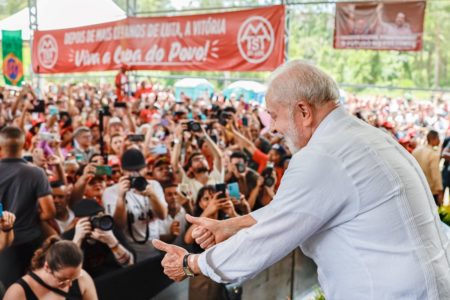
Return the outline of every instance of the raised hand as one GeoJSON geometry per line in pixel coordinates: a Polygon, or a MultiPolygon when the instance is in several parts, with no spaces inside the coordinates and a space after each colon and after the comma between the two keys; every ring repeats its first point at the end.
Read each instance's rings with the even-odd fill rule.
{"type": "Polygon", "coordinates": [[[161,263],[164,269],[164,273],[171,279],[175,281],[182,281],[187,277],[183,269],[183,258],[188,252],[184,249],[175,245],[167,244],[159,240],[155,239],[151,241],[153,245],[156,249],[166,252],[166,254],[163,259],[161,263]]]}
{"type": "Polygon", "coordinates": [[[201,248],[207,249],[227,239],[234,234],[237,230],[233,230],[231,226],[226,226],[227,220],[220,221],[213,219],[202,217],[194,217],[188,214],[186,216],[186,220],[196,226],[192,233],[192,237],[201,248]]]}

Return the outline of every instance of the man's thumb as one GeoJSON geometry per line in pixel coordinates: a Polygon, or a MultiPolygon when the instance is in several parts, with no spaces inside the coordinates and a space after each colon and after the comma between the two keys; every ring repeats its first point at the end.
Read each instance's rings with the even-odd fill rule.
{"type": "Polygon", "coordinates": [[[153,245],[156,249],[167,252],[171,252],[171,245],[168,244],[157,239],[153,239],[152,242],[153,245]]]}
{"type": "Polygon", "coordinates": [[[203,218],[198,217],[194,217],[188,214],[186,214],[186,220],[190,223],[200,226],[204,226],[205,225],[202,219],[203,218]]]}

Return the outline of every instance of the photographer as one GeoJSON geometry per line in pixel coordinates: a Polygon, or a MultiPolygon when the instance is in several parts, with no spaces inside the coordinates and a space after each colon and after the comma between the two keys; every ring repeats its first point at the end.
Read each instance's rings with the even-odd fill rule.
{"type": "Polygon", "coordinates": [[[84,256],[83,268],[94,278],[134,264],[135,260],[135,255],[132,249],[127,243],[120,229],[115,226],[113,218],[105,213],[103,208],[95,200],[85,199],[74,205],[74,211],[76,218],[79,218],[76,224],[76,227],[62,234],[62,238],[73,241],[83,250],[84,256]]]}
{"type": "Polygon", "coordinates": [[[275,191],[277,190],[284,172],[283,160],[287,153],[285,149],[279,144],[273,144],[268,154],[264,153],[256,147],[254,143],[243,135],[235,126],[231,126],[233,134],[235,138],[237,143],[244,149],[248,151],[252,155],[252,159],[258,164],[258,172],[261,174],[266,167],[269,162],[273,164],[276,175],[275,191]]]}
{"type": "Polygon", "coordinates": [[[134,149],[129,149],[123,153],[121,161],[124,176],[120,178],[119,183],[107,188],[103,195],[103,202],[107,213],[113,216],[116,223],[124,232],[125,236],[130,244],[137,254],[137,263],[158,253],[151,244],[151,240],[159,237],[159,231],[157,219],[164,220],[167,215],[167,206],[161,186],[157,181],[144,179],[147,171],[145,158],[140,150],[134,149]]]}
{"type": "Polygon", "coordinates": [[[98,166],[93,163],[89,163],[89,164],[79,169],[79,173],[83,172],[74,185],[73,190],[71,194],[70,206],[84,198],[94,199],[102,205],[102,196],[105,190],[106,186],[106,179],[102,176],[96,174],[98,166]]]}
{"type": "Polygon", "coordinates": [[[181,172],[182,176],[182,184],[186,184],[193,198],[196,199],[198,191],[204,186],[208,184],[213,184],[222,183],[224,178],[224,174],[222,158],[223,154],[219,147],[217,145],[208,135],[203,127],[198,123],[189,122],[177,127],[174,141],[175,145],[172,160],[172,165],[175,172],[181,172]],[[180,159],[182,149],[181,138],[182,140],[183,129],[191,131],[199,137],[204,138],[209,148],[212,152],[214,157],[214,166],[212,170],[209,167],[206,157],[200,152],[195,152],[190,155],[188,159],[184,170],[179,167],[180,159]]]}
{"type": "Polygon", "coordinates": [[[251,209],[253,208],[260,197],[260,190],[261,186],[258,184],[259,174],[253,170],[247,167],[247,157],[242,151],[237,151],[232,153],[230,157],[230,162],[227,171],[225,175],[225,181],[227,184],[235,182],[239,183],[239,190],[242,195],[247,199],[251,209]]]}

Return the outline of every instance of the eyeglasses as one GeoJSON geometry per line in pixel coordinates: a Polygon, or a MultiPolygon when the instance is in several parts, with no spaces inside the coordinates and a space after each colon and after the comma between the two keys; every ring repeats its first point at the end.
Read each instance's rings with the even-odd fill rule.
{"type": "Polygon", "coordinates": [[[57,195],[53,194],[53,196],[52,194],[53,198],[64,199],[66,198],[66,195],[57,195]]]}

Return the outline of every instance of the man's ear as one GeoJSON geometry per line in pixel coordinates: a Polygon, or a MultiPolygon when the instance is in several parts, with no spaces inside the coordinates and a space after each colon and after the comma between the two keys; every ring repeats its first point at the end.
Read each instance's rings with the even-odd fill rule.
{"type": "Polygon", "coordinates": [[[313,121],[313,106],[307,102],[303,100],[301,100],[297,103],[296,107],[297,109],[297,113],[301,115],[302,119],[303,126],[306,127],[311,126],[311,125],[313,121]]]}

